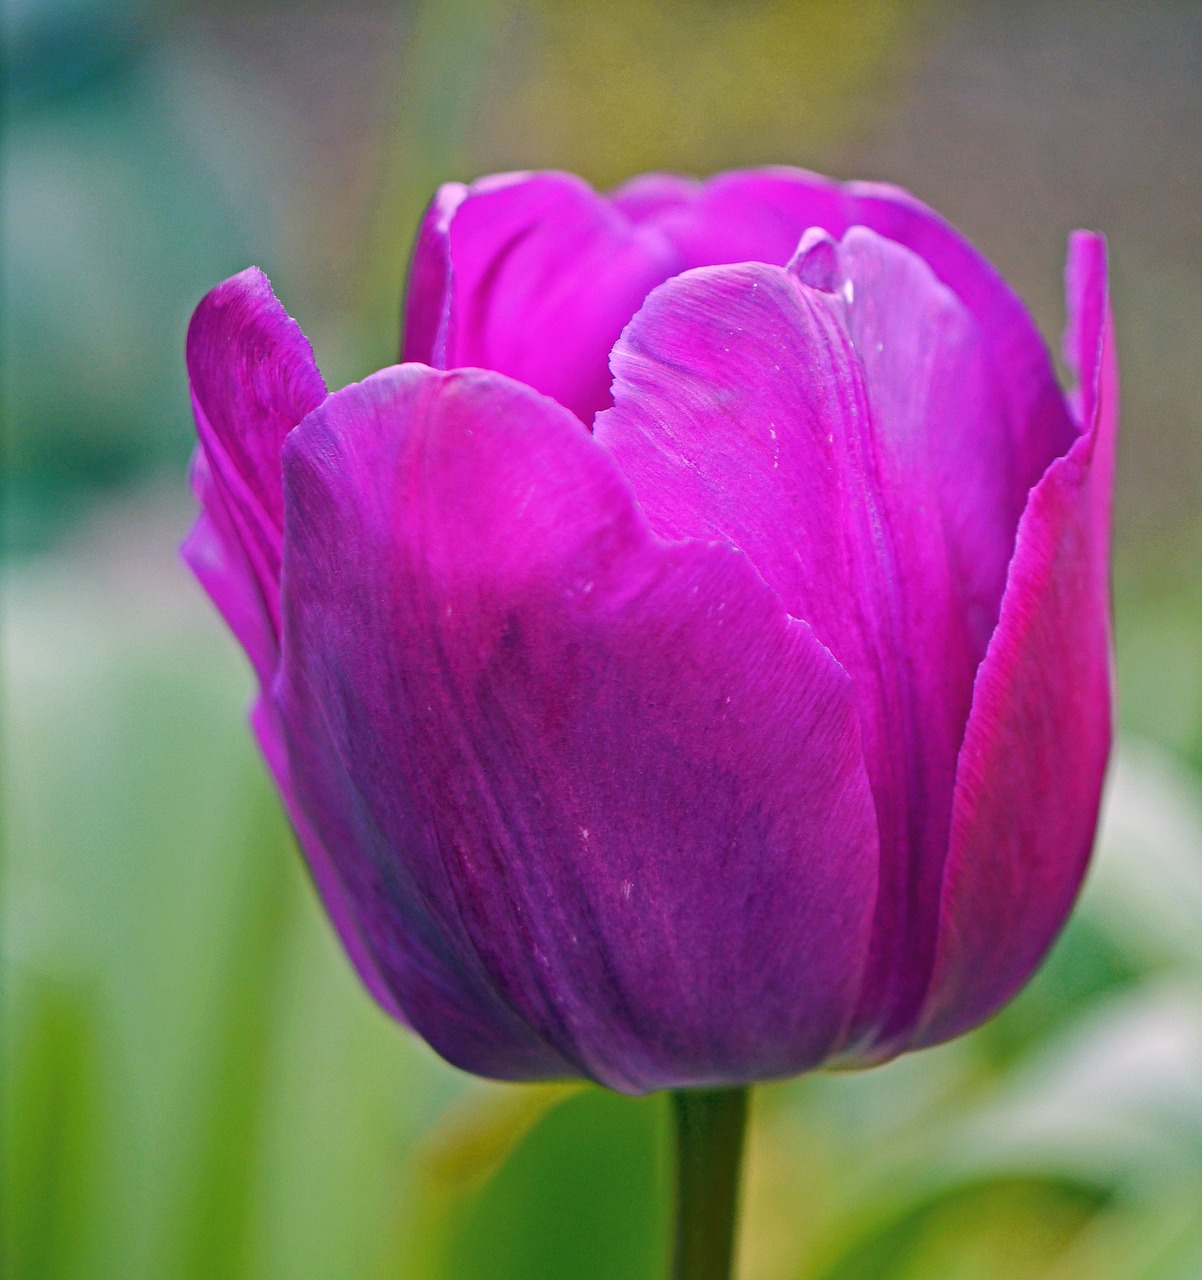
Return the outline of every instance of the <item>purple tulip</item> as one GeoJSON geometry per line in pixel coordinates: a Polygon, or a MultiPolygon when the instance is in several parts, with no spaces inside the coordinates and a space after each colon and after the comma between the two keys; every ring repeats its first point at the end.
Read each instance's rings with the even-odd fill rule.
{"type": "Polygon", "coordinates": [[[1108,552],[1118,386],[1101,238],[1077,232],[1069,245],[1066,356],[1081,385],[1066,398],[1031,318],[991,266],[943,221],[903,191],[780,169],[727,174],[703,183],[652,174],[604,197],[568,174],[508,175],[441,189],[422,226],[411,271],[402,363],[329,395],[306,341],[255,269],[214,288],[193,316],[186,350],[201,447],[194,471],[202,510],[185,555],[252,660],[261,686],[252,722],[334,925],[373,996],[455,1065],[504,1079],[586,1076],[619,1090],[744,1083],[834,1063],[868,1063],[964,1033],[1010,999],[1038,965],[1071,908],[1089,857],[1112,730],[1108,552]]]}

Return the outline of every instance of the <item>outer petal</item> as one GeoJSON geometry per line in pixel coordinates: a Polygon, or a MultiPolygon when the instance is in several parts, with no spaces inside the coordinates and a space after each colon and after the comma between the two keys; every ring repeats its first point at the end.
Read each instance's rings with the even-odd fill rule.
{"type": "MultiPolygon", "coordinates": [[[[193,486],[202,510],[182,550],[186,559],[250,658],[264,690],[275,676],[279,644],[279,582],[283,529],[281,441],[304,414],[326,397],[308,342],[274,297],[265,275],[251,268],[212,290],[197,309],[188,332],[187,359],[201,448],[193,460],[193,486]]],[[[368,989],[391,1014],[402,1016],[357,933],[335,865],[297,807],[272,707],[265,698],[258,698],[251,711],[252,725],[305,854],[322,900],[350,958],[368,989]]]]}
{"type": "Polygon", "coordinates": [[[1008,479],[1005,420],[980,331],[970,314],[915,255],[859,227],[838,247],[820,234],[808,235],[792,271],[755,264],[698,270],[667,283],[651,296],[614,351],[615,407],[597,419],[595,438],[613,453],[660,536],[720,539],[742,548],[795,617],[804,617],[854,678],[881,835],[882,868],[873,957],[852,1039],[861,1040],[908,1029],[928,978],[956,762],[969,709],[973,677],[994,623],[1017,519],[1008,479]]]}
{"type": "Polygon", "coordinates": [[[183,557],[247,654],[261,685],[268,683],[274,672],[278,648],[277,635],[255,571],[228,511],[222,490],[214,481],[202,450],[197,450],[192,461],[192,487],[200,509],[199,514],[181,549],[183,557]]]}
{"type": "Polygon", "coordinates": [[[1077,893],[1092,845],[1111,735],[1112,683],[1108,551],[1117,418],[1117,369],[1106,289],[1105,248],[1100,237],[1077,233],[1071,242],[1068,274],[1069,356],[1079,371],[1084,432],[1067,456],[1055,462],[1033,492],[1020,526],[998,627],[976,682],[972,711],[959,761],[949,860],[946,867],[936,964],[916,1044],[931,1044],[962,1033],[1001,1006],[1026,981],[1059,930],[1077,893]]]}
{"type": "Polygon", "coordinates": [[[729,547],[662,543],[652,536],[613,464],[565,410],[507,379],[473,370],[449,374],[404,365],[336,394],[306,420],[286,445],[285,649],[276,695],[300,807],[334,856],[380,970],[411,1022],[450,1060],[480,1073],[516,1077],[579,1072],[624,1090],[761,1078],[818,1064],[842,1035],[859,980],[875,891],[875,825],[847,674],[729,547]]]}
{"type": "Polygon", "coordinates": [[[251,713],[251,724],[265,760],[278,789],[298,843],[303,851],[315,887],[343,947],[364,985],[376,1001],[392,1016],[403,1022],[407,1020],[382,975],[372,952],[359,927],[355,908],[335,860],[311,826],[298,803],[274,705],[269,697],[263,696],[256,701],[251,713]]]}
{"type": "Polygon", "coordinates": [[[202,582],[248,652],[263,682],[268,679],[274,663],[279,627],[279,575],[283,522],[280,447],[286,434],[327,394],[307,339],[277,301],[265,276],[252,267],[211,290],[196,309],[188,331],[186,356],[202,459],[196,463],[195,482],[204,513],[184,552],[202,582]]]}
{"type": "Polygon", "coordinates": [[[884,184],[856,182],[844,185],[803,170],[781,167],[720,174],[701,184],[657,174],[636,181],[614,193],[615,204],[648,228],[655,228],[674,244],[681,255],[681,269],[747,261],[785,264],[805,229],[816,225],[838,239],[852,226],[863,225],[919,254],[974,315],[984,335],[1007,407],[1021,501],[1052,459],[1066,452],[1075,436],[1047,349],[1021,300],[977,250],[936,213],[901,189],[884,184]]]}
{"type": "Polygon", "coordinates": [[[608,351],[649,290],[679,269],[676,251],[655,229],[640,228],[583,181],[566,173],[502,175],[482,180],[465,190],[457,184],[440,190],[419,237],[411,270],[402,358],[441,367],[480,366],[501,371],[555,398],[588,424],[609,401],[608,351]]]}

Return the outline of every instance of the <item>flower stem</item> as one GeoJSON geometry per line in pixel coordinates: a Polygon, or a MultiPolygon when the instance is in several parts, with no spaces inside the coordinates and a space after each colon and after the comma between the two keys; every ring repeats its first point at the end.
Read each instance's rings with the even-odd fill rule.
{"type": "Polygon", "coordinates": [[[675,1238],[672,1280],[731,1280],[738,1207],[738,1195],[748,1098],[746,1088],[674,1091],[672,1095],[676,1130],[677,1165],[675,1238]]]}

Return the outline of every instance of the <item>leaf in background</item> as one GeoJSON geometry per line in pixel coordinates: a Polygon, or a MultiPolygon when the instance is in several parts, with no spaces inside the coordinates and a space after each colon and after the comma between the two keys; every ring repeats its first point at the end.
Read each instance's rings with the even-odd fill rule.
{"type": "Polygon", "coordinates": [[[1000,1178],[959,1185],[911,1205],[875,1231],[861,1229],[841,1257],[817,1270],[802,1272],[808,1280],[918,1280],[923,1276],[945,1280],[1037,1280],[1045,1275],[1106,1199],[1098,1190],[1068,1181],[1031,1178],[1000,1178]]]}
{"type": "Polygon", "coordinates": [[[547,1112],[584,1087],[573,1083],[506,1086],[477,1086],[458,1107],[452,1109],[420,1143],[413,1158],[430,1184],[460,1195],[475,1190],[496,1173],[514,1149],[547,1112]]]}
{"type": "Polygon", "coordinates": [[[666,1113],[662,1096],[632,1099],[589,1087],[573,1094],[543,1116],[501,1167],[479,1190],[468,1192],[446,1215],[444,1253],[430,1280],[638,1280],[660,1280],[667,1255],[668,1202],[663,1147],[666,1113]]]}
{"type": "Polygon", "coordinates": [[[508,1086],[475,1081],[466,1092],[415,1145],[409,1154],[396,1199],[398,1210],[390,1229],[386,1229],[375,1265],[368,1274],[372,1280],[392,1280],[397,1276],[425,1276],[445,1273],[448,1240],[459,1207],[491,1178],[546,1112],[582,1088],[576,1083],[508,1086]]]}
{"type": "Polygon", "coordinates": [[[277,800],[258,777],[252,806],[245,806],[243,883],[233,911],[225,975],[216,1005],[211,1011],[208,1055],[197,1067],[196,1133],[190,1143],[195,1155],[185,1172],[185,1202],[176,1238],[179,1247],[178,1262],[170,1271],[185,1280],[243,1277],[248,1271],[250,1231],[256,1212],[256,1178],[268,1092],[271,1086],[271,1048],[286,952],[287,929],[299,886],[293,865],[294,849],[284,848],[277,800]]]}
{"type": "Polygon", "coordinates": [[[29,1010],[24,1018],[8,1022],[6,1038],[15,1033],[4,1092],[5,1134],[1,1249],[3,1274],[13,1280],[57,1280],[77,1273],[80,1222],[97,1211],[97,1175],[102,1169],[98,1151],[100,1094],[92,1002],[83,987],[42,981],[28,995],[29,1010]]]}
{"type": "Polygon", "coordinates": [[[1133,1280],[1195,1280],[1202,1275],[1202,1204],[1195,1200],[1183,1226],[1148,1265],[1130,1269],[1126,1274],[1133,1280]]]}

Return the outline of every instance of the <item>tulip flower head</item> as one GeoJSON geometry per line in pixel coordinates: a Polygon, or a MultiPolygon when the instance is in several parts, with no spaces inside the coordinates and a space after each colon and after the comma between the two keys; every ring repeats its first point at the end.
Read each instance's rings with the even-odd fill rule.
{"type": "Polygon", "coordinates": [[[499,1079],[587,1077],[621,1091],[742,1084],[834,1064],[867,1064],[962,1034],[1009,1001],[1036,968],[1068,915],[1089,859],[1111,736],[1112,674],[1108,565],[1118,388],[1101,239],[1079,232],[1069,242],[1066,356],[1079,385],[1066,396],[1031,317],[993,268],[937,215],[898,189],[773,168],[696,181],[650,174],[604,197],[565,173],[503,175],[440,189],[420,229],[410,273],[401,363],[329,394],[306,341],[255,269],[219,285],[198,306],[186,351],[200,444],[193,473],[201,511],[185,555],[249,656],[260,683],[251,720],[333,924],[371,994],[455,1065],[499,1079]]]}

